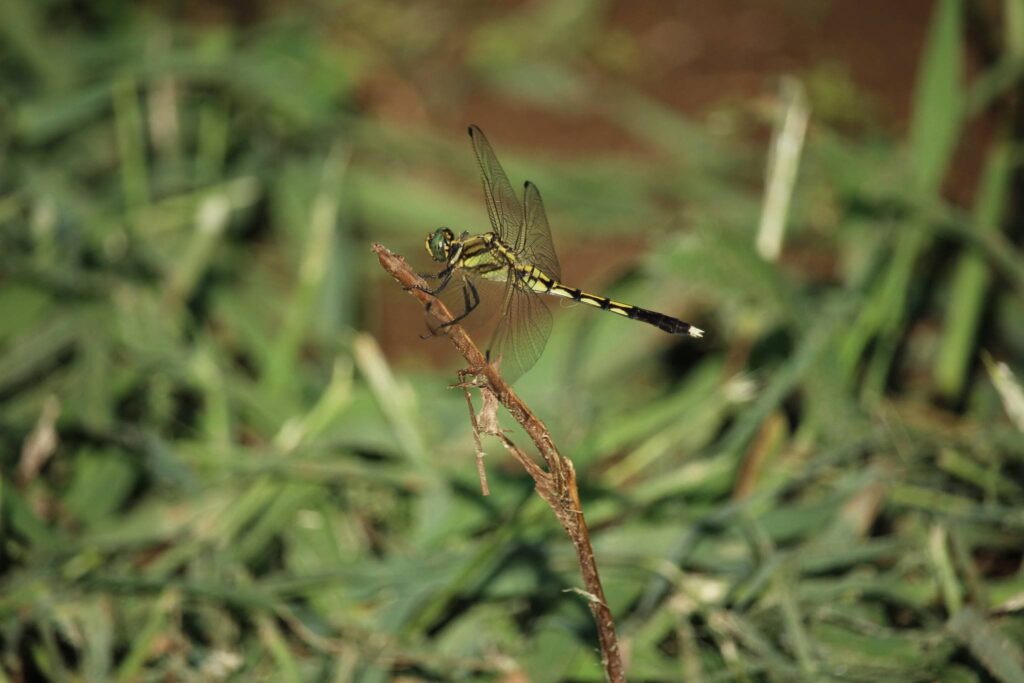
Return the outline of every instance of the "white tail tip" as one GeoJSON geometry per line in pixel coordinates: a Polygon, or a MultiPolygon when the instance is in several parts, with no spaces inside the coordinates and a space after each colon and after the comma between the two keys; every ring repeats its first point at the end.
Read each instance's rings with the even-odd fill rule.
{"type": "Polygon", "coordinates": [[[691,325],[688,331],[689,336],[696,338],[702,338],[704,335],[704,331],[701,329],[691,325]]]}

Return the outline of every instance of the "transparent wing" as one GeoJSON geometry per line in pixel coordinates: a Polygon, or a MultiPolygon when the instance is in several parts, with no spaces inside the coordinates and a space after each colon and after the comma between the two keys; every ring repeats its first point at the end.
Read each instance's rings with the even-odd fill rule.
{"type": "Polygon", "coordinates": [[[505,244],[513,248],[522,241],[522,207],[506,175],[482,131],[475,125],[469,127],[469,133],[481,171],[488,212],[494,230],[505,244]]]}
{"type": "Polygon", "coordinates": [[[499,322],[487,351],[489,360],[497,365],[503,377],[511,384],[534,365],[542,353],[552,328],[552,319],[550,311],[541,296],[526,288],[518,279],[513,277],[508,280],[499,322]]]}
{"type": "MultiPolygon", "coordinates": [[[[560,280],[561,275],[542,201],[535,185],[525,183],[523,203],[519,201],[506,175],[482,131],[477,126],[470,126],[469,132],[481,171],[489,216],[493,227],[500,240],[525,262],[535,265],[550,276],[560,280]]],[[[504,284],[504,291],[487,353],[490,361],[497,364],[506,381],[513,382],[533,366],[543,351],[551,331],[552,321],[550,312],[542,298],[522,282],[513,270],[504,284]]]]}
{"type": "Polygon", "coordinates": [[[524,241],[522,245],[516,244],[514,248],[528,262],[534,265],[551,277],[561,281],[560,265],[555,250],[542,200],[538,188],[532,183],[527,181],[524,186],[524,203],[523,214],[525,218],[525,228],[522,236],[524,241]]]}

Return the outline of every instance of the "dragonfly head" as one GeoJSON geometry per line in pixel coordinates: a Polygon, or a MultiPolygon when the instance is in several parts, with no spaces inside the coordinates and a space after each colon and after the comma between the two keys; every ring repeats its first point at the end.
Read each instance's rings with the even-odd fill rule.
{"type": "Polygon", "coordinates": [[[453,232],[448,227],[441,227],[428,235],[425,242],[426,249],[431,256],[435,261],[442,262],[447,261],[450,255],[455,237],[453,232]]]}

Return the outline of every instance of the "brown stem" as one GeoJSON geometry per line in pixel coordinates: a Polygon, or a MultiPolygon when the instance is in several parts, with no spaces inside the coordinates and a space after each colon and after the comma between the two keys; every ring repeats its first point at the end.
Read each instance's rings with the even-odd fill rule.
{"type": "MultiPolygon", "coordinates": [[[[485,455],[480,436],[482,430],[478,422],[471,398],[470,388],[477,385],[467,382],[466,378],[470,373],[461,369],[458,374],[459,382],[456,386],[463,389],[465,399],[467,404],[475,447],[478,476],[481,486],[481,492],[483,496],[490,496],[484,461],[485,455]]],[[[492,433],[485,429],[483,433],[492,433]]]]}
{"type": "MultiPolygon", "coordinates": [[[[606,601],[578,494],[574,465],[559,453],[545,425],[536,417],[502,377],[495,366],[487,363],[483,354],[460,326],[452,325],[447,328],[447,336],[469,364],[471,374],[487,379],[480,387],[481,392],[490,392],[521,426],[533,442],[547,467],[541,468],[498,429],[492,432],[534,479],[537,492],[550,506],[572,542],[576,553],[590,608],[596,623],[603,664],[608,680],[614,683],[624,683],[626,679],[613,618],[606,601]]],[[[402,258],[377,243],[372,246],[383,268],[407,290],[424,304],[431,303],[429,313],[439,325],[451,321],[452,317],[443,304],[425,291],[427,283],[414,272],[402,258]]],[[[481,425],[490,421],[481,419],[481,425]]],[[[474,417],[474,430],[478,424],[474,417]]]]}

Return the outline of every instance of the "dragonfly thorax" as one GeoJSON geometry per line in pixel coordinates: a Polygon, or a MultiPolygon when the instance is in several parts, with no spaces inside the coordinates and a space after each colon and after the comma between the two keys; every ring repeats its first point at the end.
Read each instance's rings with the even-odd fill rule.
{"type": "Polygon", "coordinates": [[[454,234],[448,227],[440,227],[433,232],[428,234],[425,242],[425,246],[427,251],[435,261],[442,262],[448,261],[455,238],[454,234]]]}

